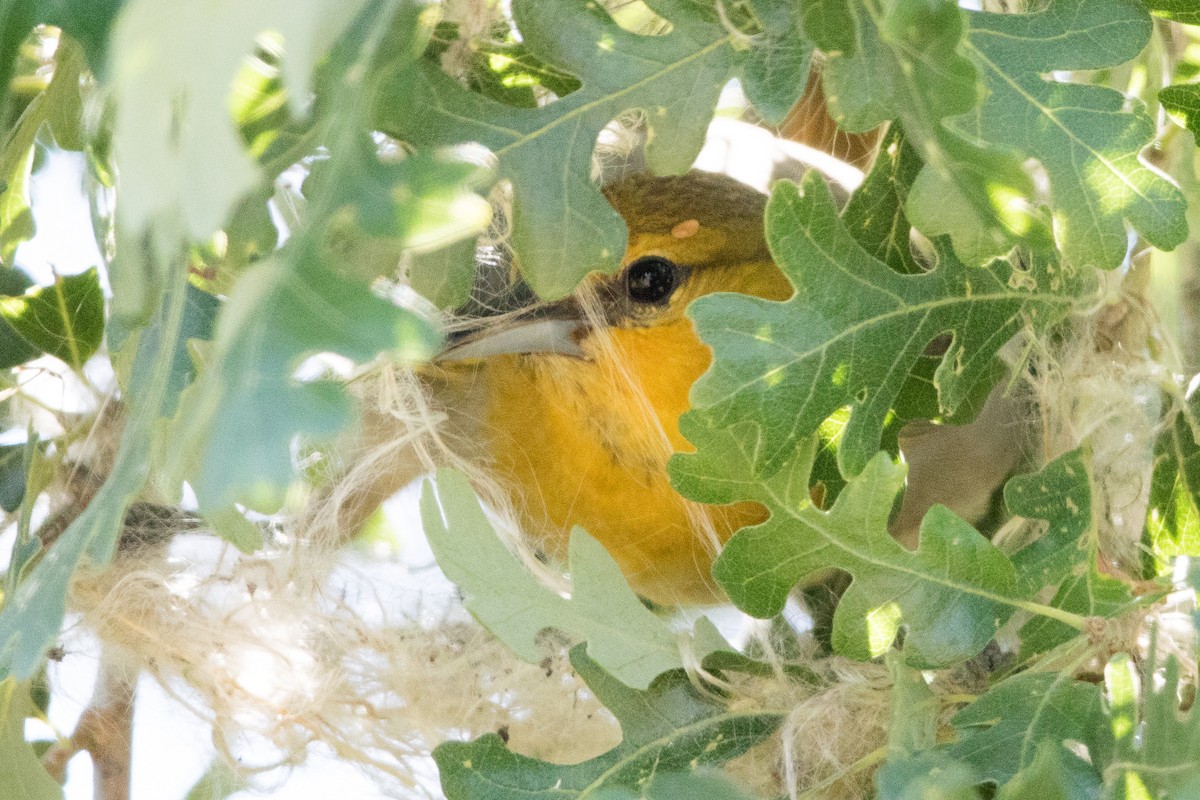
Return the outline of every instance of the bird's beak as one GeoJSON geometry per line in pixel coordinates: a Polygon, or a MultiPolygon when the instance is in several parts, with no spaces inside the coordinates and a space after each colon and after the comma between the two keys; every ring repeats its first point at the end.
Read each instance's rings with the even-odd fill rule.
{"type": "Polygon", "coordinates": [[[580,306],[572,297],[557,302],[534,305],[525,311],[499,318],[481,318],[478,325],[451,333],[443,350],[434,360],[440,362],[475,360],[506,354],[555,354],[584,358],[585,354],[579,343],[588,329],[588,324],[580,306]]]}

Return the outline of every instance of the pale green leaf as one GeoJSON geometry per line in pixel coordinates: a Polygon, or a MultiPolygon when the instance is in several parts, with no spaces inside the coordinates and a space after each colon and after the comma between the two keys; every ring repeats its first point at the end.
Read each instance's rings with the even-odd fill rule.
{"type": "MultiPolygon", "coordinates": [[[[1078,267],[1114,268],[1123,261],[1128,247],[1126,222],[1157,248],[1170,250],[1187,238],[1186,203],[1180,190],[1165,176],[1140,159],[1138,154],[1155,136],[1155,123],[1138,103],[1126,111],[1127,97],[1106,87],[1057,80],[1046,75],[1052,71],[1091,70],[1118,65],[1138,55],[1151,35],[1151,19],[1143,7],[1127,0],[1053,0],[1040,10],[1027,14],[965,12],[968,21],[967,50],[986,87],[986,97],[977,111],[955,120],[956,127],[980,143],[1013,150],[1041,162],[1048,177],[1056,240],[1067,262],[1078,267]]],[[[945,199],[931,198],[937,206],[945,199]]]]}
{"type": "MultiPolygon", "coordinates": [[[[632,790],[634,797],[642,797],[642,787],[660,773],[688,772],[720,764],[741,754],[773,732],[783,718],[779,714],[727,708],[713,691],[701,696],[681,669],[661,675],[647,691],[631,690],[590,661],[580,646],[571,651],[571,663],[597,697],[621,723],[623,743],[598,757],[572,765],[553,764],[510,752],[500,737],[492,733],[470,742],[441,744],[434,752],[447,800],[565,800],[595,796],[608,788],[632,790]]],[[[683,785],[696,785],[684,778],[683,785]]]]}
{"type": "Polygon", "coordinates": [[[0,681],[0,782],[5,800],[58,800],[63,797],[62,789],[43,768],[39,758],[25,739],[25,720],[34,710],[29,696],[30,684],[9,678],[0,681]]]}
{"type": "Polygon", "coordinates": [[[368,286],[337,275],[307,250],[305,241],[294,240],[282,250],[248,270],[237,283],[220,316],[208,366],[194,386],[181,419],[179,460],[196,451],[201,455],[194,472],[177,464],[174,471],[189,471],[203,513],[224,510],[238,503],[263,512],[277,511],[294,473],[289,449],[297,434],[319,438],[331,436],[350,421],[351,406],[341,386],[325,379],[301,383],[292,377],[305,356],[330,350],[362,363],[385,351],[410,362],[428,357],[438,348],[439,337],[426,320],[374,294],[368,286]]]}
{"type": "MultiPolygon", "coordinates": [[[[466,607],[496,636],[523,658],[534,663],[544,655],[538,645],[538,634],[551,627],[588,641],[588,656],[623,683],[645,689],[658,674],[682,666],[680,636],[643,604],[625,581],[616,563],[600,544],[578,528],[571,535],[569,556],[573,593],[568,600],[544,585],[501,543],[464,476],[445,469],[438,471],[436,484],[426,485],[421,502],[423,525],[441,569],[464,591],[466,607]]],[[[698,657],[727,646],[707,622],[696,627],[698,657]]]]}
{"type": "Polygon", "coordinates": [[[184,800],[226,800],[232,795],[248,788],[245,779],[234,771],[222,758],[218,757],[213,762],[203,776],[192,786],[184,800]]]}
{"type": "Polygon", "coordinates": [[[59,358],[78,372],[102,343],[104,331],[104,298],[96,267],[79,274],[68,276],[56,276],[53,285],[32,289],[23,295],[15,297],[0,297],[0,317],[26,340],[44,352],[59,358]]]}
{"type": "Polygon", "coordinates": [[[595,800],[681,800],[688,797],[697,800],[753,800],[752,796],[718,771],[712,770],[699,770],[692,772],[656,772],[640,787],[612,786],[604,788],[593,794],[595,800]]]}
{"type": "Polygon", "coordinates": [[[1091,765],[1052,740],[1046,740],[1041,743],[1032,762],[1002,787],[996,796],[996,800],[1094,800],[1101,795],[1101,778],[1091,765]]]}
{"type": "Polygon", "coordinates": [[[933,747],[936,743],[940,703],[926,681],[924,673],[906,664],[896,651],[889,651],[885,658],[892,681],[892,693],[890,717],[887,731],[889,757],[896,759],[920,753],[933,747]]]}
{"type": "Polygon", "coordinates": [[[245,553],[251,553],[262,547],[263,543],[262,529],[248,519],[234,507],[205,512],[204,518],[212,527],[214,532],[223,539],[231,543],[241,551],[245,553]]]}
{"type": "Polygon", "coordinates": [[[978,800],[981,796],[975,787],[978,781],[973,771],[966,765],[955,761],[938,752],[929,752],[914,757],[890,761],[880,770],[876,780],[878,800],[978,800]]]}
{"type": "Polygon", "coordinates": [[[838,217],[828,190],[819,177],[810,173],[801,189],[783,181],[777,184],[767,209],[767,235],[777,262],[797,291],[784,303],[728,293],[699,298],[689,309],[702,339],[714,349],[714,366],[694,385],[689,398],[709,425],[727,427],[749,419],[762,425],[765,444],[752,467],[756,474],[769,475],[834,411],[849,404],[854,408],[837,453],[842,473],[855,476],[878,450],[885,420],[911,370],[934,338],[950,330],[955,335],[933,377],[942,411],[950,415],[992,374],[995,352],[1023,326],[1043,331],[1063,318],[1086,292],[1086,279],[1039,256],[1023,271],[999,261],[984,269],[966,267],[944,247],[938,250],[940,263],[928,273],[903,276],[862,249],[838,217]]]}
{"type": "Polygon", "coordinates": [[[870,461],[860,476],[848,482],[829,511],[819,510],[809,502],[808,480],[815,444],[806,440],[774,476],[764,481],[753,477],[752,465],[758,463],[767,438],[748,422],[726,431],[703,430],[695,418],[683,418],[681,431],[700,448],[695,455],[676,455],[669,466],[674,486],[689,498],[713,504],[748,499],[761,503],[772,513],[768,521],[735,533],[714,566],[714,575],[738,607],[756,617],[769,617],[781,612],[792,588],[804,577],[832,568],[848,572],[853,579],[834,615],[832,640],[836,652],[862,660],[880,655],[891,647],[901,624],[907,628],[903,651],[906,662],[919,667],[949,665],[979,652],[1012,612],[1015,573],[1007,558],[966,523],[942,506],[935,506],[923,519],[918,550],[908,551],[888,534],[888,516],[904,479],[904,468],[881,453],[870,461]]]}
{"type": "MultiPolygon", "coordinates": [[[[658,173],[682,173],[695,159],[722,86],[747,65],[748,52],[733,49],[745,36],[727,31],[709,5],[660,0],[651,6],[674,26],[666,35],[644,36],[624,31],[598,4],[584,0],[515,0],[511,9],[525,47],[543,61],[571,72],[580,79],[582,87],[541,108],[510,107],[464,88],[431,60],[391,80],[377,109],[375,126],[421,148],[475,142],[491,149],[498,158],[498,178],[511,181],[514,199],[511,240],[526,280],[542,298],[565,296],[589,271],[613,271],[625,249],[626,225],[588,176],[597,135],[612,119],[630,108],[645,109],[651,137],[647,152],[651,168],[658,173]]],[[[801,51],[791,36],[776,47],[770,64],[759,59],[755,84],[777,109],[784,97],[764,82],[767,78],[801,73],[801,51]]]]}
{"type": "MultiPolygon", "coordinates": [[[[119,168],[118,226],[136,240],[152,224],[159,264],[181,238],[204,240],[222,226],[234,202],[262,178],[231,117],[231,87],[258,36],[270,31],[282,37],[284,52],[282,75],[294,108],[303,108],[309,95],[314,65],[362,7],[365,1],[335,2],[331,0],[256,0],[212,7],[182,0],[131,0],[124,7],[113,34],[110,71],[116,109],[113,131],[113,153],[119,168]]],[[[146,275],[132,262],[119,259],[113,267],[114,315],[140,319],[154,301],[153,291],[160,274],[146,275]]]]}

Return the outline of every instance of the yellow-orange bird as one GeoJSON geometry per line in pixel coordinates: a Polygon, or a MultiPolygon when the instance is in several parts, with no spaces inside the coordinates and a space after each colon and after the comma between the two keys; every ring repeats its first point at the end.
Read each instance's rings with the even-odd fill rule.
{"type": "MultiPolygon", "coordinates": [[[[712,292],[738,292],[776,300],[786,299],[793,290],[770,256],[762,228],[766,197],[727,176],[695,171],[676,177],[632,176],[605,190],[610,201],[629,226],[629,245],[616,275],[588,277],[574,295],[553,303],[532,302],[498,322],[489,321],[456,337],[444,357],[425,377],[428,389],[449,414],[451,440],[458,442],[462,453],[491,475],[518,513],[524,531],[548,556],[564,557],[570,528],[580,525],[605,546],[638,594],[662,604],[713,602],[721,597],[709,571],[719,547],[741,526],[762,521],[766,511],[753,502],[711,507],[684,500],[670,485],[666,467],[670,454],[691,449],[677,427],[692,384],[708,367],[712,358],[684,311],[692,300],[712,292]]],[[[961,468],[934,464],[931,474],[948,475],[945,491],[918,490],[900,514],[906,528],[901,538],[911,541],[922,512],[937,500],[977,515],[1015,460],[1010,454],[991,454],[982,481],[976,469],[965,488],[961,468]]],[[[368,511],[413,475],[400,470],[383,475],[354,505],[368,511]]],[[[971,448],[952,438],[934,447],[935,458],[969,459],[971,448]]]]}

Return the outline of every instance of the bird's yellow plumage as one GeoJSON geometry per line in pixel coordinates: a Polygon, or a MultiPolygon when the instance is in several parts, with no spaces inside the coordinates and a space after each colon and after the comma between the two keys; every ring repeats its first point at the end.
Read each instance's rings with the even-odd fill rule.
{"type": "MultiPolygon", "coordinates": [[[[563,557],[572,526],[583,527],[609,550],[636,591],[659,603],[702,603],[721,599],[709,570],[720,545],[742,526],[762,521],[766,511],[753,502],[711,507],[684,500],[669,484],[666,466],[671,454],[692,449],[679,432],[678,419],[688,408],[689,387],[711,365],[711,352],[699,339],[685,311],[690,301],[713,292],[732,291],[780,301],[793,290],[771,258],[762,230],[766,197],[726,176],[695,172],[671,178],[634,177],[605,190],[628,224],[631,236],[620,270],[613,276],[591,275],[571,297],[555,302],[500,305],[509,313],[485,317],[456,338],[437,363],[422,371],[421,384],[433,403],[446,411],[448,423],[439,436],[459,464],[465,460],[508,498],[527,536],[549,556],[563,557]]],[[[926,426],[900,436],[916,487],[910,486],[891,532],[912,547],[925,509],[940,501],[972,520],[985,513],[995,490],[1019,460],[1024,427],[1014,423],[1016,403],[996,395],[970,426],[926,426]]],[[[340,529],[352,533],[380,502],[414,477],[422,461],[403,448],[392,448],[337,505],[340,529]]],[[[389,417],[367,413],[364,441],[388,439],[389,417]]]]}
{"type": "Polygon", "coordinates": [[[637,592],[663,603],[712,601],[718,597],[709,572],[717,546],[743,525],[762,521],[765,512],[754,503],[709,508],[684,500],[668,483],[666,464],[671,453],[691,449],[678,430],[678,417],[688,409],[688,389],[710,364],[711,352],[698,338],[684,310],[694,298],[716,291],[735,291],[782,300],[792,292],[788,283],[771,260],[762,233],[763,196],[723,175],[693,173],[675,178],[635,178],[610,189],[609,198],[630,226],[629,246],[616,277],[592,277],[569,303],[593,309],[590,324],[582,323],[575,334],[580,353],[510,353],[492,356],[476,366],[484,411],[480,432],[485,458],[501,486],[507,489],[528,533],[551,555],[563,555],[571,526],[581,526],[608,548],[637,592]],[[640,302],[629,294],[630,266],[659,258],[677,267],[678,283],[661,302],[640,302]]]}

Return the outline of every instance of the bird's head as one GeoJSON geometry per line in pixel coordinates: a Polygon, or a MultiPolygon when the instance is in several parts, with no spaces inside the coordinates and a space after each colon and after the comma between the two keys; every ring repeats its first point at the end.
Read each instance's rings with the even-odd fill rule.
{"type": "Polygon", "coordinates": [[[499,309],[507,313],[484,315],[453,334],[442,361],[474,360],[505,354],[539,354],[589,358],[598,357],[597,337],[635,330],[659,340],[659,353],[700,346],[684,312],[693,299],[715,292],[736,292],[780,300],[790,295],[791,287],[774,263],[763,236],[763,215],[767,197],[730,177],[694,170],[684,175],[667,177],[633,176],[605,189],[606,196],[628,225],[629,243],[620,269],[613,275],[592,274],[568,298],[552,302],[537,302],[525,286],[480,276],[490,296],[474,301],[476,309],[499,309]],[[496,296],[498,282],[504,297],[496,296]]]}

